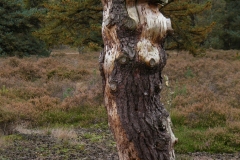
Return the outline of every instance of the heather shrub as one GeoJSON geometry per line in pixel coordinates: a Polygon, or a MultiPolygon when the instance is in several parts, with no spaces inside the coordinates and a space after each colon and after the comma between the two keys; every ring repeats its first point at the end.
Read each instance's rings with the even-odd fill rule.
{"type": "Polygon", "coordinates": [[[171,113],[173,124],[180,125],[184,125],[189,127],[190,128],[206,128],[220,126],[225,126],[226,124],[227,119],[228,115],[228,112],[224,112],[228,109],[223,110],[225,109],[220,107],[219,108],[215,107],[211,108],[212,106],[213,105],[209,103],[209,106],[206,106],[202,104],[198,103],[191,106],[185,107],[187,108],[179,107],[175,108],[171,110],[171,113]]]}
{"type": "Polygon", "coordinates": [[[18,97],[22,99],[27,100],[31,99],[38,98],[48,95],[49,95],[49,94],[46,88],[34,87],[35,86],[31,86],[27,87],[20,87],[16,90],[14,92],[17,96],[18,97]]]}
{"type": "Polygon", "coordinates": [[[12,103],[5,106],[6,109],[9,110],[10,113],[14,115],[17,120],[20,120],[33,121],[38,117],[39,113],[36,109],[35,111],[35,107],[32,103],[28,102],[12,102],[12,103]]]}
{"type": "Polygon", "coordinates": [[[37,65],[38,67],[43,69],[50,70],[60,65],[61,65],[59,61],[58,63],[58,60],[54,58],[50,57],[46,57],[48,58],[42,58],[38,60],[37,65]]]}
{"type": "Polygon", "coordinates": [[[235,149],[240,149],[239,141],[236,134],[235,134],[228,132],[228,130],[224,128],[219,128],[213,128],[209,129],[202,133],[203,132],[198,131],[192,132],[191,136],[198,141],[202,141],[201,145],[198,145],[197,147],[199,151],[210,150],[208,151],[221,152],[232,152],[235,150],[230,147],[236,147],[235,149]]]}
{"type": "Polygon", "coordinates": [[[239,121],[240,119],[240,109],[238,108],[230,108],[230,110],[228,110],[228,116],[227,120],[230,122],[239,121]]]}
{"type": "MultiPolygon", "coordinates": [[[[203,151],[212,152],[235,152],[240,150],[239,139],[240,134],[239,130],[240,114],[240,101],[239,97],[240,93],[240,76],[239,71],[240,61],[236,60],[236,51],[217,51],[213,50],[207,52],[206,56],[199,58],[190,56],[183,52],[181,52],[177,55],[170,52],[168,62],[162,73],[168,76],[168,86],[164,86],[162,91],[161,98],[167,108],[170,112],[173,124],[174,134],[179,138],[179,142],[175,148],[178,153],[203,151]]],[[[166,77],[165,79],[164,84],[166,83],[166,77]]]]}
{"type": "Polygon", "coordinates": [[[236,134],[240,133],[240,121],[229,121],[227,124],[227,128],[229,132],[236,134]]]}
{"type": "MultiPolygon", "coordinates": [[[[31,99],[27,101],[23,102],[12,102],[11,104],[7,104],[5,107],[5,109],[15,118],[10,117],[9,121],[14,121],[14,119],[19,120],[17,121],[21,120],[28,121],[32,123],[36,123],[41,117],[42,113],[47,112],[51,110],[55,110],[59,108],[60,108],[60,102],[57,98],[53,98],[48,96],[43,96],[43,97],[31,99]]],[[[4,116],[6,116],[5,114],[4,116]]]]}
{"type": "Polygon", "coordinates": [[[98,123],[106,122],[105,107],[99,107],[102,103],[101,79],[96,70],[98,63],[98,55],[87,55],[88,58],[85,58],[85,55],[66,55],[63,57],[59,56],[55,57],[40,58],[32,56],[30,57],[25,57],[21,59],[14,57],[4,59],[3,63],[0,63],[0,68],[2,69],[0,81],[0,92],[1,96],[0,101],[0,105],[4,106],[4,109],[9,111],[9,114],[14,115],[8,119],[10,122],[27,121],[31,125],[38,126],[54,124],[69,124],[73,123],[85,126],[98,123]],[[75,112],[79,114],[73,118],[72,116],[75,112]],[[92,60],[87,63],[84,61],[88,60],[92,60]],[[78,123],[78,121],[82,121],[82,123],[78,123]]]}
{"type": "Polygon", "coordinates": [[[1,95],[5,95],[9,92],[9,88],[8,90],[5,85],[2,85],[0,89],[0,93],[1,95]]]}
{"type": "Polygon", "coordinates": [[[69,79],[74,81],[79,80],[84,76],[88,75],[89,74],[88,71],[84,70],[79,70],[75,69],[77,70],[70,69],[66,67],[58,67],[58,68],[48,71],[47,76],[48,79],[56,79],[56,78],[61,80],[65,79],[69,79]]]}
{"type": "MultiPolygon", "coordinates": [[[[13,114],[9,111],[1,107],[0,110],[0,126],[3,126],[8,123],[10,123],[14,121],[15,121],[16,118],[14,116],[14,114],[13,114]]],[[[1,128],[3,127],[0,127],[1,128]]]]}
{"type": "Polygon", "coordinates": [[[9,66],[14,67],[18,67],[20,63],[21,63],[19,59],[15,57],[11,57],[13,58],[9,58],[9,63],[8,61],[9,66]]]}
{"type": "Polygon", "coordinates": [[[216,102],[215,102],[207,101],[209,102],[201,103],[196,103],[190,106],[184,110],[184,114],[186,114],[186,125],[190,127],[210,127],[221,126],[225,126],[228,112],[226,107],[216,102]]]}
{"type": "Polygon", "coordinates": [[[31,99],[28,101],[34,106],[34,110],[38,111],[39,112],[45,112],[56,109],[57,108],[60,106],[60,100],[57,98],[47,96],[43,96],[43,97],[31,99]]]}
{"type": "Polygon", "coordinates": [[[14,72],[15,75],[19,75],[21,79],[22,78],[23,80],[30,81],[34,81],[41,78],[42,71],[37,67],[34,65],[30,63],[20,63],[22,64],[18,66],[20,67],[14,72]]]}
{"type": "Polygon", "coordinates": [[[44,85],[44,86],[51,97],[56,97],[62,99],[64,99],[64,90],[66,90],[68,88],[74,88],[74,84],[68,81],[63,81],[65,80],[58,82],[54,81],[50,81],[44,85]]]}
{"type": "MultiPolygon", "coordinates": [[[[101,79],[98,69],[98,53],[80,54],[69,54],[64,51],[64,55],[60,56],[55,55],[45,58],[38,58],[33,56],[20,59],[15,57],[9,58],[2,58],[0,64],[0,123],[5,124],[19,123],[27,121],[30,126],[38,127],[51,126],[75,126],[88,127],[96,124],[107,127],[107,114],[103,104],[103,97],[101,79]]],[[[164,79],[163,83],[168,85],[164,85],[161,94],[161,100],[169,111],[171,115],[175,135],[179,138],[179,142],[176,146],[176,152],[181,153],[202,151],[219,152],[234,152],[239,151],[240,121],[240,76],[239,71],[240,61],[236,59],[236,51],[217,51],[213,50],[207,52],[206,57],[192,57],[184,52],[180,52],[176,55],[170,52],[168,62],[162,73],[164,79]]]]}

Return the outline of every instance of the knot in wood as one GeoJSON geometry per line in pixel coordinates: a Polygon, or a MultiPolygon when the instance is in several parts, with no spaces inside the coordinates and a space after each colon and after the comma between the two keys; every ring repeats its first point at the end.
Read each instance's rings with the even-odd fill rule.
{"type": "Polygon", "coordinates": [[[111,91],[116,92],[117,90],[117,83],[113,81],[109,83],[109,84],[111,91]]]}
{"type": "Polygon", "coordinates": [[[159,94],[162,88],[162,85],[160,83],[159,85],[155,85],[154,90],[155,93],[158,94],[159,94]]]}
{"type": "Polygon", "coordinates": [[[159,126],[158,126],[161,132],[162,130],[162,132],[166,131],[167,127],[167,121],[165,119],[161,119],[163,120],[160,120],[159,126]]]}
{"type": "Polygon", "coordinates": [[[118,61],[119,61],[120,64],[126,64],[128,61],[128,57],[125,55],[121,55],[123,56],[120,56],[118,61]]]}
{"type": "Polygon", "coordinates": [[[156,62],[152,57],[149,62],[150,67],[153,67],[151,68],[155,67],[156,63],[156,62]]]}

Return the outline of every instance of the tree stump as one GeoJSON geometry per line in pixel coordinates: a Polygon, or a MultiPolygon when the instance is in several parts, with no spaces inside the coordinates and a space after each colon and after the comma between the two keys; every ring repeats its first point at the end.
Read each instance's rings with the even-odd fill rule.
{"type": "Polygon", "coordinates": [[[171,123],[169,114],[160,101],[160,93],[163,81],[161,74],[162,70],[166,63],[167,59],[164,48],[164,40],[168,33],[172,31],[170,19],[165,18],[159,11],[158,6],[159,0],[102,0],[103,8],[103,14],[102,33],[104,44],[104,49],[101,53],[99,58],[104,94],[104,101],[108,114],[108,122],[116,140],[118,153],[120,160],[170,160],[175,159],[173,146],[177,140],[174,135],[171,129],[171,123]]]}

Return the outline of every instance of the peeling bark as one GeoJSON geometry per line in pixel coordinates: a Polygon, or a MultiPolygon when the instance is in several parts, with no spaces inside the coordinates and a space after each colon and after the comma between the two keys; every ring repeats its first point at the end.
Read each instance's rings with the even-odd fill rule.
{"type": "Polygon", "coordinates": [[[105,106],[107,108],[109,124],[117,143],[117,147],[120,160],[170,160],[175,159],[173,146],[177,140],[174,135],[171,129],[171,123],[169,115],[160,100],[160,92],[162,88],[162,80],[161,73],[167,58],[163,46],[167,33],[172,31],[170,19],[165,18],[158,10],[157,0],[102,0],[103,6],[103,17],[102,32],[104,44],[104,50],[100,55],[99,61],[103,84],[105,106]]]}

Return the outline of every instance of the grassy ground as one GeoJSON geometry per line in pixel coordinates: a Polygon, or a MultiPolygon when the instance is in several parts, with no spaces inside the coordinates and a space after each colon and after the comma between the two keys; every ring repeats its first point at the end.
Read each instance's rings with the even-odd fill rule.
{"type": "MultiPolygon", "coordinates": [[[[52,134],[57,135],[57,132],[51,129],[65,128],[90,128],[93,126],[96,128],[107,128],[107,115],[102,103],[101,80],[98,69],[98,53],[78,54],[66,54],[67,51],[61,51],[47,58],[31,57],[20,59],[14,57],[0,59],[0,127],[2,130],[0,134],[10,134],[13,130],[22,126],[29,128],[41,128],[41,130],[50,129],[52,134]]],[[[206,57],[193,57],[183,52],[168,52],[169,56],[167,65],[164,70],[163,74],[165,86],[161,94],[163,102],[171,114],[175,135],[179,138],[179,142],[176,146],[176,153],[199,152],[209,152],[213,153],[224,152],[240,152],[240,73],[239,69],[240,65],[240,60],[239,51],[226,51],[208,50],[206,57]]],[[[0,146],[8,147],[9,141],[5,136],[1,136],[0,141],[0,146]]],[[[14,135],[11,139],[15,140],[20,138],[14,135]]]]}
{"type": "Polygon", "coordinates": [[[239,51],[221,51],[213,50],[211,51],[207,51],[207,56],[200,58],[195,58],[181,52],[177,54],[173,52],[170,55],[167,66],[164,70],[165,80],[167,80],[168,85],[162,93],[162,99],[170,112],[174,127],[175,134],[179,138],[179,142],[176,146],[176,151],[179,153],[194,152],[233,152],[240,151],[240,79],[240,70],[239,72],[240,62],[239,51]]]}

